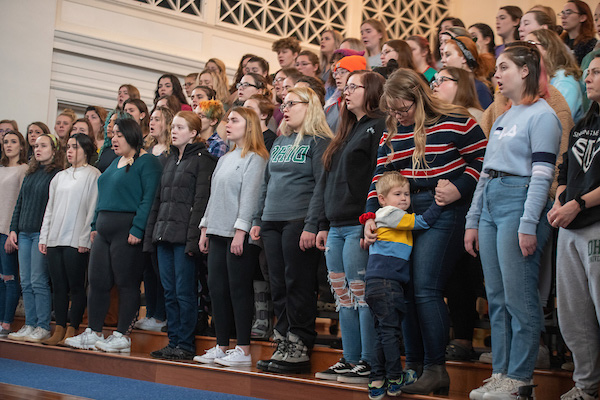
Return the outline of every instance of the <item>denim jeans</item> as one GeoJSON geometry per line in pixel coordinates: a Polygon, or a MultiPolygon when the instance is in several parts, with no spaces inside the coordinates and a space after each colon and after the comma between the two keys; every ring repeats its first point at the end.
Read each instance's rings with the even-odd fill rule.
{"type": "Polygon", "coordinates": [[[6,234],[0,234],[0,323],[6,323],[11,324],[14,319],[15,310],[20,296],[20,289],[17,277],[18,271],[17,251],[7,255],[4,249],[5,243],[8,237],[6,234]],[[6,276],[12,276],[12,279],[7,279],[6,276]]]}
{"type": "Polygon", "coordinates": [[[509,177],[491,179],[484,189],[482,212],[479,225],[479,246],[485,280],[489,309],[492,338],[493,360],[493,373],[502,373],[513,379],[528,380],[532,378],[538,350],[542,324],[542,314],[538,291],[538,280],[541,252],[551,230],[545,218],[548,208],[542,212],[537,229],[537,251],[532,255],[524,257],[519,246],[518,230],[527,196],[529,177],[509,177]]]}
{"type": "Polygon", "coordinates": [[[160,277],[164,289],[166,314],[168,322],[168,329],[169,345],[178,346],[185,350],[195,352],[195,339],[194,332],[197,320],[196,273],[194,258],[185,253],[185,245],[160,242],[157,247],[157,252],[160,277]]]}
{"type": "Polygon", "coordinates": [[[375,338],[375,332],[373,315],[365,300],[365,284],[364,279],[368,257],[368,252],[360,247],[360,240],[363,229],[362,225],[330,227],[325,254],[329,277],[339,310],[339,319],[341,331],[344,356],[347,362],[355,364],[361,359],[371,364],[373,357],[375,338]]]}
{"type": "MultiPolygon", "coordinates": [[[[463,242],[466,208],[465,204],[459,203],[445,207],[437,220],[429,230],[413,231],[413,246],[411,270],[411,279],[406,289],[407,312],[403,324],[403,329],[406,351],[407,366],[412,367],[416,364],[437,365],[445,363],[445,350],[449,335],[449,316],[447,306],[444,300],[444,291],[454,266],[464,250],[463,242]]],[[[432,191],[413,194],[411,200],[413,211],[417,214],[422,214],[427,210],[434,200],[432,191]]]]}
{"type": "Polygon", "coordinates": [[[39,252],[38,246],[39,238],[39,232],[33,233],[28,233],[22,232],[18,234],[18,244],[19,248],[18,253],[22,291],[25,310],[25,324],[35,327],[40,327],[50,331],[51,303],[50,286],[48,269],[45,256],[39,252]]]}
{"type": "Polygon", "coordinates": [[[403,285],[399,281],[385,279],[373,278],[366,281],[366,300],[374,315],[376,336],[375,341],[375,356],[372,361],[370,378],[371,382],[385,379],[394,380],[401,378],[403,372],[400,349],[401,324],[406,310],[403,285]]]}

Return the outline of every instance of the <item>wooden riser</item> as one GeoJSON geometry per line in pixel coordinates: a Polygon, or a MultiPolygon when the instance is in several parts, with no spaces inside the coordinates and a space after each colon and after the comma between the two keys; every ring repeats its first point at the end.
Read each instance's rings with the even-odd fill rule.
{"type": "MultiPolygon", "coordinates": [[[[314,373],[325,369],[336,362],[341,356],[341,351],[319,346],[315,347],[311,355],[312,374],[286,376],[261,372],[254,367],[242,368],[230,368],[202,365],[192,362],[175,362],[151,359],[148,354],[167,345],[168,339],[165,333],[134,330],[132,334],[132,353],[128,355],[118,355],[17,342],[0,339],[0,357],[52,366],[123,377],[198,389],[270,399],[305,399],[310,397],[328,399],[366,399],[366,385],[344,384],[314,379],[314,373]]],[[[466,399],[470,390],[481,385],[482,381],[491,375],[491,365],[471,362],[447,362],[447,368],[451,378],[450,399],[466,399]]],[[[562,371],[536,370],[534,380],[537,385],[536,394],[538,399],[557,399],[572,387],[571,374],[562,371]]],[[[250,347],[253,361],[270,358],[274,349],[269,342],[254,341],[250,347]]],[[[215,345],[215,338],[196,336],[196,345],[198,355],[215,345]]],[[[441,397],[403,395],[404,398],[424,399],[447,398],[441,397]]],[[[113,328],[104,328],[105,336],[112,334],[113,328]]],[[[236,345],[233,339],[229,345],[236,345]]]]}

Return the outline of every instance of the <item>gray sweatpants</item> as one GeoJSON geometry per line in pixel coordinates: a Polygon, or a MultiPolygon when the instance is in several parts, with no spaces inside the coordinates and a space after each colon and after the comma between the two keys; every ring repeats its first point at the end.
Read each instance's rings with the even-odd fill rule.
{"type": "Polygon", "coordinates": [[[584,389],[597,389],[600,377],[600,222],[585,228],[573,230],[560,228],[558,238],[557,261],[557,292],[559,324],[566,343],[572,352],[575,366],[573,378],[577,387],[584,389]]]}

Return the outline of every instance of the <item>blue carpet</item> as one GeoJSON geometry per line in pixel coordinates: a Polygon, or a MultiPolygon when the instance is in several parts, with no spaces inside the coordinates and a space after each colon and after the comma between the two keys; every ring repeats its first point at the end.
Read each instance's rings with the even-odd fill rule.
{"type": "Polygon", "coordinates": [[[254,398],[179,387],[131,379],[78,371],[0,358],[0,382],[43,390],[84,397],[101,400],[126,399],[160,400],[175,399],[224,400],[259,400],[254,398]]]}

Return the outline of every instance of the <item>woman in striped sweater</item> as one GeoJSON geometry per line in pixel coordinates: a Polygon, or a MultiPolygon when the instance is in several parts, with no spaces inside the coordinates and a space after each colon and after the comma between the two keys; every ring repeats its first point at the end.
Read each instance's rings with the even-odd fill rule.
{"type": "MultiPolygon", "coordinates": [[[[429,230],[414,233],[413,262],[411,268],[411,282],[406,294],[407,310],[403,325],[407,368],[416,370],[420,378],[416,383],[405,386],[402,392],[423,394],[446,391],[449,386],[449,378],[445,368],[445,347],[448,341],[449,327],[448,311],[443,300],[443,293],[453,265],[462,252],[462,239],[466,210],[479,178],[486,142],[485,136],[474,119],[470,117],[466,109],[443,102],[434,96],[419,74],[407,69],[398,69],[386,82],[381,102],[382,108],[388,111],[387,125],[389,133],[383,135],[378,152],[377,164],[368,197],[366,211],[374,212],[379,208],[375,186],[378,179],[385,171],[396,170],[409,179],[413,211],[420,215],[436,200],[445,206],[438,220],[429,230]],[[439,179],[447,179],[451,183],[441,188],[435,189],[439,179]]],[[[369,244],[376,240],[374,219],[365,223],[365,241],[369,244]]]]}

